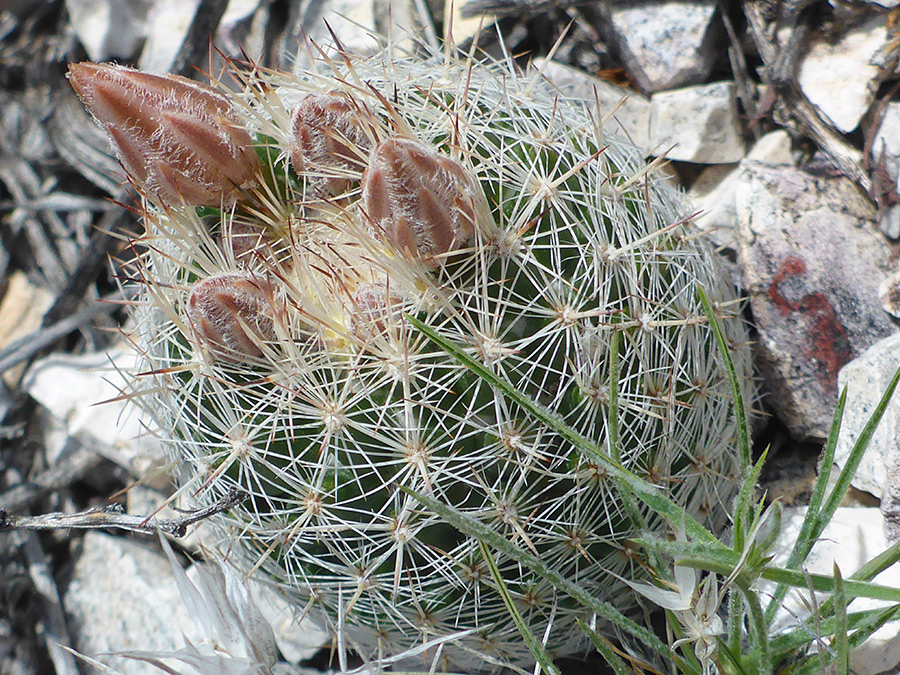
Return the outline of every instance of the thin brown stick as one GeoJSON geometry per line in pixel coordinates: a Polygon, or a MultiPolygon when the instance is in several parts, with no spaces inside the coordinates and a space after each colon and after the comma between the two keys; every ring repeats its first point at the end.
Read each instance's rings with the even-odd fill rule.
{"type": "Polygon", "coordinates": [[[0,530],[98,529],[120,529],[142,534],[154,534],[162,532],[178,537],[185,536],[188,526],[216,514],[229,510],[249,497],[246,492],[234,488],[212,505],[187,512],[181,517],[170,519],[163,519],[122,513],[119,504],[72,514],[60,513],[51,513],[38,516],[15,516],[0,508],[0,530]]]}

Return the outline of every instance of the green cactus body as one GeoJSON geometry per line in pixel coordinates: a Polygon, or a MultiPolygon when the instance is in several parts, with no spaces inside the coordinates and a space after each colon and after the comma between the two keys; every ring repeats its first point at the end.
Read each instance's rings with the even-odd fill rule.
{"type": "MultiPolygon", "coordinates": [[[[149,204],[136,337],[149,366],[136,385],[182,468],[182,480],[207,501],[238,485],[252,496],[222,522],[232,558],[258,571],[335,634],[339,644],[373,659],[395,654],[437,637],[465,633],[443,646],[443,657],[454,667],[484,669],[495,663],[532,663],[474,542],[422,508],[401,486],[429,494],[479,519],[587,590],[630,612],[637,602],[620,578],[646,577],[639,558],[625,543],[635,533],[613,482],[553,433],[442,352],[404,320],[412,314],[602,446],[708,523],[722,525],[736,487],[736,458],[728,382],[696,293],[701,286],[717,307],[741,377],[750,380],[747,338],[731,283],[708,245],[697,236],[677,194],[660,182],[628,141],[603,134],[602,125],[580,105],[554,97],[537,78],[523,78],[498,66],[463,66],[398,59],[386,54],[298,77],[254,72],[235,103],[264,161],[251,195],[225,210],[149,204]],[[610,348],[615,335],[618,355],[618,446],[609,448],[610,348]],[[401,197],[422,213],[424,224],[395,219],[382,228],[368,212],[396,213],[401,197]],[[231,317],[209,314],[204,330],[188,305],[230,306],[231,317]],[[392,174],[421,165],[424,183],[392,174]],[[228,274],[223,295],[199,286],[228,274]],[[312,111],[299,116],[292,133],[291,110],[304,104],[312,111]],[[381,151],[385,169],[371,168],[381,151]]],[[[585,612],[521,565],[498,555],[498,563],[523,616],[555,657],[576,653],[586,642],[574,622],[585,612]]]]}

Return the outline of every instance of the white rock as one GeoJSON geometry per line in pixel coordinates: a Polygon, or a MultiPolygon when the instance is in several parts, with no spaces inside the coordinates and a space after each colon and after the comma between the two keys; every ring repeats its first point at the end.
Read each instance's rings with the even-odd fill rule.
{"type": "MultiPolygon", "coordinates": [[[[842,390],[846,386],[848,390],[841,431],[835,451],[835,463],[838,468],[843,467],[858,436],[872,414],[900,362],[900,333],[881,340],[841,368],[838,377],[838,387],[842,390]]],[[[900,397],[895,396],[875,432],[852,481],[853,486],[881,499],[888,477],[888,468],[900,455],[900,397]]]]}
{"type": "MultiPolygon", "coordinates": [[[[693,221],[699,226],[710,233],[710,237],[717,245],[732,248],[736,247],[737,214],[735,204],[735,196],[740,174],[740,166],[732,165],[709,166],[700,174],[687,194],[695,208],[703,212],[693,221]]],[[[778,130],[769,133],[760,138],[747,155],[746,159],[773,165],[792,165],[790,136],[784,131],[778,130]]]]}
{"type": "Polygon", "coordinates": [[[737,162],[744,157],[744,149],[738,117],[733,82],[718,82],[710,84],[657,93],[651,97],[650,134],[653,151],[660,154],[664,153],[670,159],[707,164],[727,164],[737,162]]]}
{"type": "Polygon", "coordinates": [[[879,219],[879,230],[887,237],[895,240],[900,238],[900,205],[894,205],[884,210],[879,219]]]}
{"type": "Polygon", "coordinates": [[[251,596],[264,617],[272,627],[279,650],[286,660],[295,664],[312,657],[324,646],[329,643],[331,636],[307,619],[297,620],[297,609],[292,607],[279,593],[253,578],[250,583],[251,596]]]}
{"type": "Polygon", "coordinates": [[[269,6],[260,7],[261,0],[230,0],[219,24],[216,37],[219,42],[224,53],[229,56],[240,57],[242,53],[253,60],[262,61],[265,56],[265,31],[269,17],[269,6]]]}
{"type": "Polygon", "coordinates": [[[90,530],[84,537],[63,602],[67,612],[77,648],[80,652],[113,666],[123,675],[157,675],[160,671],[147,664],[137,661],[101,655],[128,650],[172,650],[184,647],[184,637],[196,642],[202,637],[184,606],[169,565],[166,558],[135,541],[90,530]]]}
{"type": "Polygon", "coordinates": [[[673,1],[645,0],[600,4],[599,10],[609,27],[610,39],[621,58],[627,71],[642,90],[648,93],[701,83],[710,74],[714,58],[714,46],[716,35],[714,18],[717,4],[714,0],[673,1]]]}
{"type": "Polygon", "coordinates": [[[443,35],[444,41],[458,46],[467,44],[472,39],[496,31],[495,23],[498,17],[488,14],[481,14],[474,16],[465,16],[462,9],[468,3],[464,0],[445,2],[437,6],[443,6],[443,35]]]}
{"type": "Polygon", "coordinates": [[[308,51],[305,46],[307,39],[332,56],[336,56],[338,51],[332,31],[346,52],[361,55],[374,54],[378,49],[377,30],[373,0],[323,0],[319,2],[303,3],[303,29],[306,35],[297,35],[293,37],[301,46],[294,65],[295,72],[302,72],[310,63],[308,51]]]}
{"type": "Polygon", "coordinates": [[[872,159],[877,162],[883,159],[885,168],[893,181],[897,181],[900,176],[900,102],[892,102],[887,104],[881,123],[872,143],[872,159]]]}
{"type": "Polygon", "coordinates": [[[613,84],[605,80],[593,77],[584,72],[566,65],[537,58],[533,63],[533,68],[539,71],[564,98],[585,100],[592,109],[596,109],[604,123],[604,127],[613,133],[626,136],[639,148],[649,151],[650,145],[649,127],[650,111],[650,100],[639,93],[613,84]]]}
{"type": "MultiPolygon", "coordinates": [[[[844,579],[850,577],[860,566],[888,548],[884,533],[884,521],[878,508],[838,508],[833,518],[812,550],[803,568],[811,573],[833,576],[833,566],[837,564],[844,579]]],[[[900,660],[900,624],[893,622],[881,628],[860,647],[851,652],[851,671],[857,675],[874,675],[878,673],[895,672],[900,660]]],[[[784,564],[797,538],[807,507],[784,508],[782,531],[773,549],[775,564],[784,564]]],[[[814,606],[807,592],[794,589],[787,596],[775,619],[775,625],[780,629],[787,629],[797,625],[798,621],[810,616],[810,608],[814,606]]],[[[894,565],[874,578],[876,583],[893,587],[900,587],[900,566],[894,565]]],[[[887,606],[889,603],[858,597],[848,605],[848,611],[858,611],[887,606]]],[[[760,590],[763,596],[774,588],[770,582],[761,582],[760,590]]],[[[817,593],[819,603],[826,597],[817,593]]]]}
{"type": "Polygon", "coordinates": [[[127,57],[135,54],[146,34],[148,1],[139,0],[65,0],[66,8],[69,14],[71,24],[91,61],[105,61],[118,57],[127,57]]]}
{"type": "Polygon", "coordinates": [[[879,53],[889,38],[884,16],[880,16],[849,30],[835,43],[823,39],[814,43],[801,60],[798,71],[798,82],[806,97],[825,114],[840,132],[849,133],[855,129],[874,100],[876,94],[881,66],[879,53]]]}
{"type": "Polygon", "coordinates": [[[149,31],[138,64],[141,70],[159,74],[169,72],[178,53],[181,48],[188,30],[192,22],[200,0],[156,0],[148,17],[149,31]]]}
{"type": "Polygon", "coordinates": [[[135,405],[123,400],[114,401],[126,387],[126,373],[135,368],[135,354],[128,346],[111,349],[108,353],[97,353],[78,356],[56,354],[36,362],[28,371],[23,381],[23,389],[63,424],[68,435],[96,439],[98,453],[139,476],[144,476],[166,463],[161,446],[147,430],[146,422],[135,405]]]}

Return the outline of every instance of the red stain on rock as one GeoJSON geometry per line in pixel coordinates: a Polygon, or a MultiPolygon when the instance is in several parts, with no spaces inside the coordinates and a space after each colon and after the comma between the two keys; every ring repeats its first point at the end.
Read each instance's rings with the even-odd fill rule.
{"type": "Polygon", "coordinates": [[[779,287],[787,278],[803,276],[807,269],[804,261],[796,257],[790,256],[781,264],[768,289],[768,295],[773,304],[785,315],[795,313],[800,313],[805,341],[804,356],[815,362],[819,380],[824,387],[836,387],[838,372],[841,367],[852,359],[852,351],[847,332],[832,304],[823,292],[815,292],[805,295],[798,301],[792,301],[783,295],[779,287]]]}
{"type": "Polygon", "coordinates": [[[781,294],[779,286],[786,278],[793,276],[802,276],[806,271],[806,266],[805,262],[798,258],[791,256],[786,259],[781,265],[775,275],[769,287],[768,292],[769,297],[773,304],[784,314],[789,314],[798,310],[797,303],[793,303],[781,294]]]}

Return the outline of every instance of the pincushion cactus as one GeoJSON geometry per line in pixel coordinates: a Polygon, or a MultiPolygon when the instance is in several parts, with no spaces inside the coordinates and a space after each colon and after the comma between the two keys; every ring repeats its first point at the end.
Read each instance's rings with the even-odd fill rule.
{"type": "MultiPolygon", "coordinates": [[[[239,485],[251,495],[221,523],[230,558],[271,582],[335,635],[338,645],[377,660],[438,637],[458,636],[442,647],[442,658],[460,669],[533,662],[473,541],[443,522],[401,488],[429,494],[482,521],[572,580],[627,612],[637,604],[623,578],[647,578],[642,559],[627,541],[636,532],[614,482],[596,465],[429,341],[407,318],[412,315],[554,413],[705,522],[723,524],[737,481],[731,399],[722,359],[696,293],[702,287],[717,308],[741,378],[749,382],[747,339],[730,279],[691,222],[690,213],[628,141],[608,134],[587,107],[554,96],[537,76],[523,77],[505,66],[410,60],[387,52],[376,58],[347,60],[299,75],[239,69],[244,89],[235,94],[111,66],[75,65],[69,76],[84,101],[117,144],[122,162],[147,206],[137,277],[143,289],[133,338],[147,361],[133,392],[151,413],[181,468],[181,479],[201,500],[213,500],[239,485]],[[617,443],[611,443],[610,372],[617,372],[617,443]],[[141,89],[172,91],[172,96],[135,97],[141,89]],[[202,123],[205,133],[180,135],[181,130],[202,123]]],[[[578,652],[586,641],[574,624],[585,612],[519,564],[497,555],[497,563],[530,628],[557,657],[578,652]]],[[[650,528],[663,528],[658,518],[643,514],[650,528]]]]}

